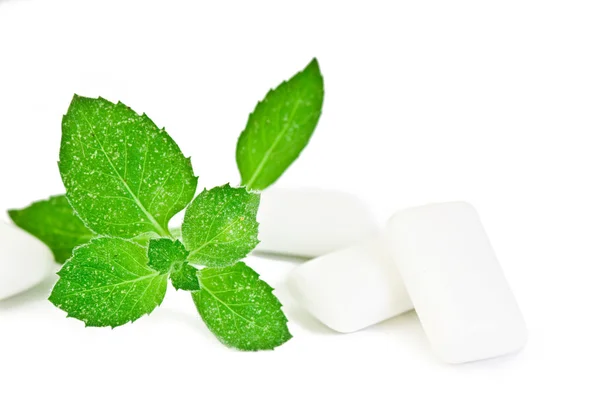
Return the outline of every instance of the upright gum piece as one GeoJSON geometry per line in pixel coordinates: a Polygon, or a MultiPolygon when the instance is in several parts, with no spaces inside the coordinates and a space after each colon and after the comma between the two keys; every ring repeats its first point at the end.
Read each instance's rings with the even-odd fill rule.
{"type": "Polygon", "coordinates": [[[450,363],[462,363],[494,357],[517,351],[523,347],[527,338],[526,326],[516,301],[510,289],[475,209],[469,204],[462,202],[452,202],[417,207],[398,212],[389,220],[386,236],[395,263],[409,294],[433,350],[443,360],[450,363]]]}

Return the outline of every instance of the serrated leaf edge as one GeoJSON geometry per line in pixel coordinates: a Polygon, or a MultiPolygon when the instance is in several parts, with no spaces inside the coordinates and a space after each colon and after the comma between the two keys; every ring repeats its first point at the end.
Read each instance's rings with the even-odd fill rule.
{"type": "MultiPolygon", "coordinates": [[[[198,311],[206,326],[211,332],[221,343],[229,348],[234,349],[238,351],[245,352],[272,351],[276,348],[281,346],[293,338],[288,326],[289,320],[282,309],[283,305],[277,296],[272,293],[276,290],[265,281],[261,279],[259,274],[252,268],[240,261],[239,261],[234,264],[236,265],[241,262],[242,264],[246,265],[247,269],[251,271],[258,281],[263,283],[268,287],[269,291],[276,299],[278,304],[278,308],[280,309],[285,320],[287,335],[278,345],[268,348],[245,349],[240,347],[236,347],[230,344],[221,336],[215,333],[210,325],[204,319],[203,314],[199,311],[198,311]]],[[[202,284],[201,271],[203,270],[198,270],[197,274],[199,283],[201,289],[199,291],[190,293],[200,293],[207,292],[209,295],[222,304],[233,314],[241,318],[250,323],[256,323],[240,315],[227,304],[220,299],[205,286],[202,284]]],[[[244,274],[240,271],[232,271],[233,274],[244,274]]],[[[210,268],[205,268],[206,270],[215,269],[215,267],[210,268]]],[[[218,277],[222,275],[214,275],[218,277]]]]}
{"type": "MultiPolygon", "coordinates": [[[[56,308],[66,313],[66,318],[72,318],[84,323],[84,327],[89,328],[96,327],[100,328],[109,327],[113,329],[129,324],[132,324],[143,317],[148,315],[162,305],[164,298],[151,311],[143,313],[140,317],[122,324],[114,326],[112,325],[106,325],[102,326],[98,325],[88,325],[88,323],[80,319],[70,315],[67,311],[61,308],[51,300],[54,290],[55,284],[47,300],[56,308]]],[[[85,248],[90,245],[95,241],[101,239],[106,239],[106,238],[124,241],[131,243],[145,250],[145,246],[141,245],[133,240],[117,237],[97,235],[86,243],[76,247],[73,251],[72,255],[56,273],[60,279],[62,270],[73,260],[77,252],[85,248]]],[[[166,282],[168,282],[168,275],[162,274],[155,270],[156,274],[154,275],[149,275],[146,277],[151,277],[162,276],[166,278],[166,282]]]]}

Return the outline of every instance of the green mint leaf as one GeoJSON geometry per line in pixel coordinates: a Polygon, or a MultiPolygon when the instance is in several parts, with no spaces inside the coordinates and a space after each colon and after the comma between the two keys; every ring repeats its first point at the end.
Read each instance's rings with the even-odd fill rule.
{"type": "Polygon", "coordinates": [[[250,115],[245,130],[241,133],[237,145],[236,158],[242,181],[242,185],[254,190],[263,190],[275,182],[296,159],[309,141],[320,117],[324,95],[323,80],[317,60],[313,59],[311,63],[302,71],[269,92],[250,115]]]}
{"type": "Polygon", "coordinates": [[[259,275],[243,263],[239,262],[234,266],[226,268],[207,268],[197,272],[202,289],[191,294],[201,316],[213,334],[225,345],[246,351],[251,351],[271,349],[283,344],[292,337],[287,326],[287,319],[281,308],[281,303],[273,293],[273,289],[266,283],[259,279],[259,275]]]}
{"type": "Polygon", "coordinates": [[[115,104],[101,98],[95,99],[75,96],[63,120],[59,167],[70,203],[87,226],[98,234],[127,238],[150,232],[163,236],[168,236],[168,221],[192,200],[197,184],[189,158],[185,158],[177,145],[163,129],[159,129],[145,114],[141,116],[122,103],[115,104]]]}
{"type": "Polygon", "coordinates": [[[150,241],[148,251],[149,267],[163,274],[169,274],[173,285],[177,289],[192,291],[199,290],[200,287],[196,273],[197,269],[188,264],[187,259],[189,253],[180,241],[164,238],[150,241]]]}
{"type": "Polygon", "coordinates": [[[162,302],[166,292],[168,275],[162,274],[148,267],[148,260],[146,248],[135,243],[118,238],[103,238],[94,239],[75,250],[72,258],[66,262],[58,274],[60,278],[54,288],[49,299],[55,306],[67,312],[68,316],[81,320],[88,326],[107,326],[116,327],[136,320],[142,316],[151,312],[162,302]]]}
{"type": "Polygon", "coordinates": [[[77,216],[64,195],[51,197],[47,200],[38,201],[23,209],[8,211],[9,216],[17,226],[33,235],[42,241],[52,250],[56,262],[61,264],[71,257],[74,248],[87,242],[93,237],[93,233],[89,230],[77,216]]]}
{"type": "Polygon", "coordinates": [[[172,240],[167,238],[150,240],[148,248],[148,266],[162,274],[170,274],[174,268],[180,264],[186,261],[188,253],[181,242],[172,240]]]}
{"type": "Polygon", "coordinates": [[[171,280],[172,284],[177,290],[196,291],[200,289],[200,287],[197,275],[198,269],[192,266],[187,262],[181,264],[181,266],[175,269],[170,275],[171,280]]]}
{"type": "Polygon", "coordinates": [[[195,198],[186,211],[182,227],[182,237],[186,248],[190,253],[188,259],[191,263],[211,267],[226,267],[234,264],[248,255],[258,245],[258,224],[256,217],[260,200],[259,194],[249,192],[244,188],[233,188],[229,184],[209,190],[205,190],[195,198]]]}

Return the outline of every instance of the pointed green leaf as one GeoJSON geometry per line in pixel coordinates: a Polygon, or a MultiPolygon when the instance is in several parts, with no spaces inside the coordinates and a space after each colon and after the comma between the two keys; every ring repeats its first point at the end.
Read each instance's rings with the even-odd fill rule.
{"type": "Polygon", "coordinates": [[[238,140],[236,158],[242,181],[242,185],[254,190],[263,190],[276,181],[296,159],[308,143],[317,124],[321,113],[324,95],[323,80],[317,60],[313,59],[305,69],[269,92],[263,100],[257,104],[238,140]]]}
{"type": "Polygon", "coordinates": [[[186,248],[190,253],[188,258],[190,263],[212,267],[226,267],[234,264],[248,255],[258,245],[258,224],[256,217],[260,200],[259,194],[249,192],[242,188],[232,188],[229,184],[209,190],[205,190],[195,198],[186,211],[182,228],[182,237],[186,248]]]}
{"type": "Polygon", "coordinates": [[[150,232],[163,236],[168,236],[168,221],[192,200],[198,180],[194,175],[189,158],[185,158],[177,145],[163,129],[159,129],[146,115],[139,115],[123,103],[114,104],[102,98],[95,99],[75,96],[63,121],[59,168],[66,188],[69,201],[79,216],[89,228],[99,234],[127,238],[150,232]]]}
{"type": "Polygon", "coordinates": [[[77,216],[68,202],[65,195],[51,197],[47,200],[38,201],[23,209],[17,210],[9,210],[8,214],[15,224],[36,237],[46,244],[53,252],[56,262],[62,264],[70,257],[74,248],[87,242],[93,237],[93,233],[89,230],[77,216]]]}
{"type": "Polygon", "coordinates": [[[56,284],[49,299],[55,306],[67,312],[68,316],[81,320],[88,326],[107,326],[116,327],[136,320],[142,316],[151,312],[162,302],[166,291],[168,276],[147,267],[148,258],[146,248],[133,242],[117,238],[96,238],[75,250],[72,258],[66,262],[58,274],[60,278],[56,284]]]}
{"type": "Polygon", "coordinates": [[[259,279],[259,275],[243,263],[239,262],[234,266],[227,268],[207,268],[198,272],[202,290],[192,293],[193,300],[201,316],[213,334],[225,345],[242,350],[251,351],[272,349],[286,342],[292,337],[287,326],[287,319],[281,308],[281,304],[268,284],[259,279]]]}
{"type": "Polygon", "coordinates": [[[149,263],[149,267],[156,270],[162,274],[169,274],[173,286],[177,289],[192,291],[199,290],[199,284],[197,276],[197,269],[189,265],[187,261],[188,252],[180,241],[165,238],[150,241],[148,251],[149,263]]]}

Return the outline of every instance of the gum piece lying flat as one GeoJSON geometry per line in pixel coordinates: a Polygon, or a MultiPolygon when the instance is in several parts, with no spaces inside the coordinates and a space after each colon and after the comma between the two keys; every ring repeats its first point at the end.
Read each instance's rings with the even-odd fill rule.
{"type": "Polygon", "coordinates": [[[36,285],[47,277],[53,272],[55,265],[52,253],[41,241],[31,235],[12,225],[0,221],[0,300],[15,295],[31,288],[36,285]]]}
{"type": "Polygon", "coordinates": [[[328,254],[309,261],[299,266],[291,273],[287,282],[290,291],[297,302],[322,323],[334,330],[345,333],[357,331],[412,309],[412,304],[401,281],[399,273],[388,253],[383,240],[379,238],[374,238],[365,243],[328,254]]]}
{"type": "Polygon", "coordinates": [[[256,250],[262,252],[308,257],[315,257],[357,244],[374,235],[379,229],[374,217],[364,203],[351,194],[335,191],[311,189],[288,189],[272,188],[262,193],[258,215],[260,243],[256,250]]]}
{"type": "Polygon", "coordinates": [[[459,363],[491,358],[517,351],[523,347],[528,337],[524,321],[518,306],[505,278],[475,209],[469,204],[462,202],[453,202],[418,207],[397,212],[389,221],[386,233],[386,237],[397,267],[434,352],[446,362],[459,363]]]}

